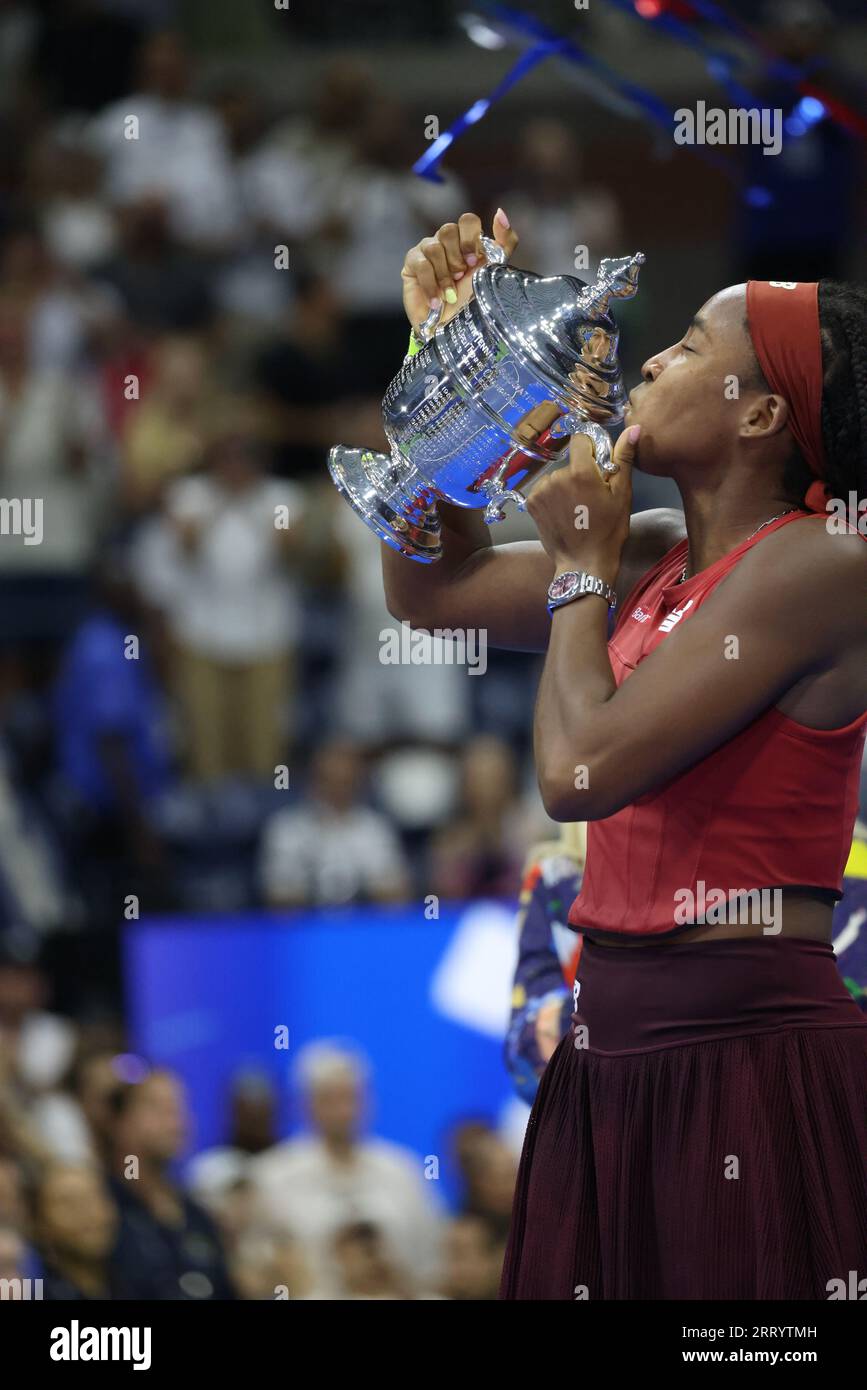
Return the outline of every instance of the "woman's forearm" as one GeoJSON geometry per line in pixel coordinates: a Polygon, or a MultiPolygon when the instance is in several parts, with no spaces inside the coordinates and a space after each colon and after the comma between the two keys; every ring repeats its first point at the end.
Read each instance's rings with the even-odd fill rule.
{"type": "Polygon", "coordinates": [[[421,564],[402,555],[383,542],[381,549],[384,587],[387,606],[391,614],[400,620],[427,626],[442,613],[440,604],[455,584],[461,568],[474,553],[491,548],[491,535],[480,511],[446,504],[437,504],[442,526],[442,557],[431,564],[421,564]]]}
{"type": "Polygon", "coordinates": [[[600,714],[617,689],[608,654],[608,609],[603,600],[591,594],[556,611],[551,624],[551,634],[537,698],[534,722],[534,751],[540,790],[547,813],[557,821],[596,819],[603,810],[597,794],[604,781],[597,754],[600,714]]]}

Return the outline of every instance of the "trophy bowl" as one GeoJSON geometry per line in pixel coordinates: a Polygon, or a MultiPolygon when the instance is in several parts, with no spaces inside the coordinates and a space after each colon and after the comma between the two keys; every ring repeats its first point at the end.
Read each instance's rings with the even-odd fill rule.
{"type": "Polygon", "coordinates": [[[382,407],[384,429],[391,453],[335,445],[327,461],[334,484],[360,517],[387,544],[419,562],[433,562],[442,554],[437,501],[483,510],[488,524],[502,519],[508,501],[523,510],[528,489],[544,470],[566,457],[571,433],[586,432],[593,439],[597,465],[610,468],[609,430],[621,424],[626,396],[617,353],[619,334],[609,310],[610,299],[634,296],[643,253],[603,262],[592,286],[571,275],[545,277],[507,265],[502,248],[488,238],[482,238],[487,263],[473,271],[473,298],[445,324],[437,327],[441,311],[433,311],[415,333],[422,346],[406,360],[386,391],[382,407]]]}

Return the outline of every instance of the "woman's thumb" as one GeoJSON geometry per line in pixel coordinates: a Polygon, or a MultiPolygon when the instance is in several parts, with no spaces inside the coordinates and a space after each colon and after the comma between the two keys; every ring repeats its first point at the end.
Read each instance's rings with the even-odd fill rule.
{"type": "Polygon", "coordinates": [[[632,466],[637,455],[638,443],[641,431],[641,425],[633,425],[622,432],[615,446],[611,460],[621,466],[632,466]]]}
{"type": "Polygon", "coordinates": [[[518,242],[518,237],[512,229],[508,216],[502,208],[498,207],[493,219],[492,227],[494,240],[509,254],[514,250],[518,242]]]}

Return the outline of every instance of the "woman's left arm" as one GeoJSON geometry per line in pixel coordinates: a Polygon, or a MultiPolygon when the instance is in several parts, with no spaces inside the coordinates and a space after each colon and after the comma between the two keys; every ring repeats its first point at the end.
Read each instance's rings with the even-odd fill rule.
{"type": "MultiPolygon", "coordinates": [[[[607,604],[592,595],[556,609],[536,706],[534,739],[540,789],[547,813],[560,822],[608,817],[701,759],[746,726],[802,678],[832,668],[852,645],[864,646],[867,587],[867,547],[858,535],[831,535],[817,522],[795,522],[797,543],[790,527],[772,534],[751,549],[696,612],[678,625],[618,688],[607,653],[607,604]]],[[[623,434],[614,455],[621,469],[608,482],[600,475],[586,440],[575,437],[569,466],[534,485],[527,504],[557,572],[581,568],[610,583],[617,570],[629,514],[632,446],[623,434]],[[573,533],[576,504],[586,507],[587,528],[573,533]]]]}

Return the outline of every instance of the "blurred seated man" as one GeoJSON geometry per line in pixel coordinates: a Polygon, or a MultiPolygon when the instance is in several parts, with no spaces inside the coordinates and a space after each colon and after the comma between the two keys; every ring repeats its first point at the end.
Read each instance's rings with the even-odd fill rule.
{"type": "Polygon", "coordinates": [[[186,1170],[186,1183],[193,1196],[216,1217],[228,1206],[236,1205],[231,1194],[237,1195],[238,1186],[246,1183],[250,1158],[268,1149],[276,1142],[276,1113],[277,1099],[272,1081],[266,1074],[253,1070],[239,1071],[231,1078],[227,1141],[200,1152],[192,1159],[186,1170]]]}
{"type": "Polygon", "coordinates": [[[361,802],[363,763],[360,749],[348,740],[334,739],[319,746],[313,757],[307,797],[302,805],[277,812],[265,825],[261,853],[261,879],[265,901],[272,906],[400,901],[407,896],[409,889],[408,866],[398,837],[384,816],[361,802]]]}
{"type": "Polygon", "coordinates": [[[512,748],[504,741],[491,735],[475,737],[465,748],[462,755],[462,795],[458,815],[436,836],[431,852],[431,890],[446,898],[471,898],[483,896],[511,896],[517,891],[526,842],[526,812],[519,795],[516,760],[512,748]]]}
{"type": "Polygon", "coordinates": [[[180,1081],[166,1069],[154,1069],[140,1083],[123,1086],[115,1095],[115,1156],[112,1187],[122,1217],[112,1264],[113,1273],[123,1280],[130,1298],[145,1300],[225,1300],[235,1298],[217,1228],[205,1211],[179,1188],[170,1172],[186,1142],[187,1114],[180,1081]]]}
{"type": "Polygon", "coordinates": [[[282,1231],[264,1231],[260,1229],[250,1231],[240,1239],[232,1260],[232,1273],[240,1297],[245,1300],[257,1301],[282,1300],[316,1300],[318,1295],[314,1288],[304,1251],[299,1242],[282,1231]]]}
{"type": "Polygon", "coordinates": [[[43,1261],[43,1299],[53,1301],[112,1300],[126,1297],[121,1271],[111,1265],[111,1257],[118,1229],[118,1212],[102,1173],[92,1165],[50,1164],[39,1177],[34,1195],[34,1232],[43,1261]]]}
{"type": "Polygon", "coordinates": [[[346,1049],[326,1042],[309,1044],[299,1057],[297,1075],[308,1112],[312,1132],[284,1141],[252,1161],[251,1174],[259,1189],[263,1221],[293,1233],[304,1244],[317,1290],[326,1298],[339,1296],[341,1278],[333,1243],[337,1232],[352,1222],[369,1222],[380,1232],[403,1281],[416,1295],[432,1285],[436,1273],[437,1253],[436,1216],[423,1175],[422,1159],[397,1145],[362,1134],[366,1080],[361,1059],[346,1049]]]}
{"type": "Polygon", "coordinates": [[[451,1147],[456,1159],[462,1183],[462,1191],[459,1203],[461,1214],[475,1216],[485,1221],[503,1242],[508,1232],[517,1168],[516,1155],[487,1121],[467,1120],[458,1125],[451,1135],[451,1147]]]}
{"type": "Polygon", "coordinates": [[[391,1260],[381,1233],[371,1222],[356,1222],[341,1228],[333,1238],[334,1259],[339,1271],[340,1291],[337,1296],[340,1300],[405,1300],[413,1297],[391,1260]]]}
{"type": "Polygon", "coordinates": [[[497,1301],[503,1255],[503,1246],[491,1224],[482,1217],[470,1214],[462,1214],[449,1221],[443,1241],[444,1270],[439,1292],[447,1299],[464,1301],[497,1301]]]}

